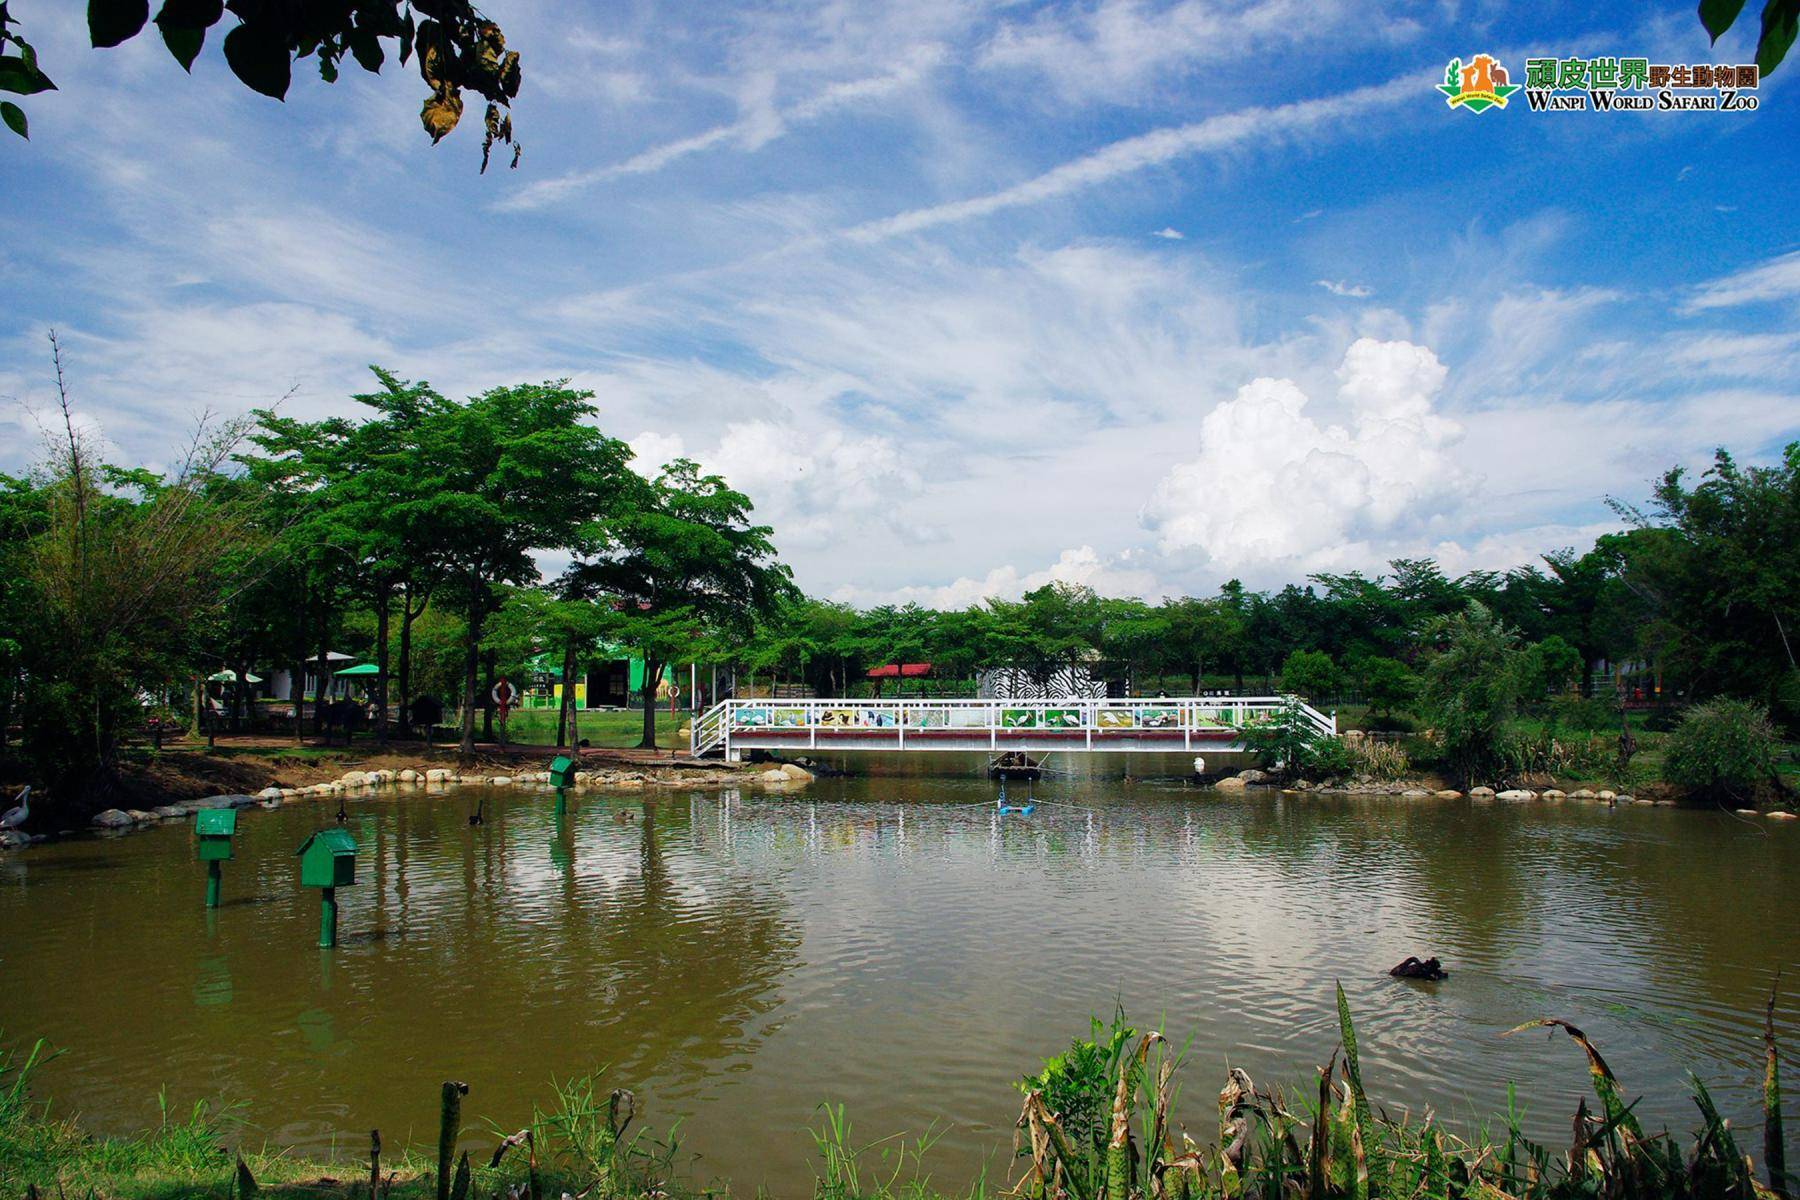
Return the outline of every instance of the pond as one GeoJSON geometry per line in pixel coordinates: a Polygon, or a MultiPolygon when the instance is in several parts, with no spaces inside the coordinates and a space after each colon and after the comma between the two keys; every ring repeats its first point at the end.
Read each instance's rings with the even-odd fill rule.
{"type": "MultiPolygon", "coordinates": [[[[341,946],[317,950],[318,895],[298,888],[294,848],[332,815],[329,803],[244,813],[218,911],[208,914],[190,829],[175,823],[121,839],[81,839],[0,858],[0,1028],[9,1042],[41,1035],[66,1051],[38,1079],[38,1092],[99,1130],[124,1131],[155,1121],[159,1087],[182,1109],[197,1099],[241,1101],[251,1136],[316,1152],[357,1150],[377,1126],[388,1143],[433,1141],[438,1083],[468,1080],[467,1119],[515,1129],[558,1079],[606,1065],[608,1085],[634,1088],[651,1127],[678,1130],[694,1177],[805,1195],[820,1103],[843,1102],[859,1140],[936,1129],[932,1176],[953,1191],[981,1170],[1006,1171],[1018,1078],[1116,1004],[1189,1044],[1183,1109],[1195,1136],[1210,1137],[1212,1100],[1229,1062],[1261,1081],[1306,1084],[1336,1043],[1332,982],[1341,978],[1358,1019],[1366,1079],[1375,1101],[1471,1122],[1501,1109],[1515,1080],[1531,1129],[1560,1148],[1586,1075],[1572,1043],[1501,1032],[1538,1015],[1568,1018],[1591,1034],[1652,1123],[1691,1128],[1686,1072],[1705,1078],[1739,1125],[1755,1124],[1762,1005],[1774,970],[1800,961],[1800,830],[1723,813],[1576,804],[1218,795],[1169,778],[1125,781],[1118,765],[1035,785],[1031,816],[995,815],[994,786],[949,756],[818,781],[802,793],[578,793],[560,818],[546,792],[506,787],[353,801],[348,826],[360,844],[357,885],[339,891],[341,946]],[[1440,985],[1392,981],[1385,968],[1412,953],[1441,955],[1452,975],[1440,985]]],[[[1800,1005],[1780,1005],[1790,1051],[1800,1048],[1800,1005]]]]}

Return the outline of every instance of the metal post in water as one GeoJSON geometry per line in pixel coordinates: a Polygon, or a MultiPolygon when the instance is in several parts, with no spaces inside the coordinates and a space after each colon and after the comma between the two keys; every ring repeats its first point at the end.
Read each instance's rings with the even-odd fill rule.
{"type": "Polygon", "coordinates": [[[215,859],[207,863],[207,881],[205,897],[205,906],[209,909],[214,909],[218,907],[220,902],[222,875],[221,863],[215,859]]]}
{"type": "Polygon", "coordinates": [[[321,909],[319,947],[328,949],[334,948],[337,942],[337,905],[335,897],[335,887],[326,887],[321,889],[321,909]]]}

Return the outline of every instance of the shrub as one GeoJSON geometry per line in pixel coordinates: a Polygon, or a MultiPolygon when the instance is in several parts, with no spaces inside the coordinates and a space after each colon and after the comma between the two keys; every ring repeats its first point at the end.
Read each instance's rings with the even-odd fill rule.
{"type": "Polygon", "coordinates": [[[1417,731],[1416,722],[1410,718],[1399,714],[1389,714],[1379,715],[1369,714],[1360,723],[1361,728],[1368,732],[1411,734],[1417,731]]]}
{"type": "Polygon", "coordinates": [[[1290,777],[1301,775],[1344,773],[1340,739],[1323,735],[1302,710],[1298,703],[1289,702],[1265,719],[1242,727],[1239,735],[1246,749],[1256,754],[1263,766],[1290,777]]]}
{"type": "Polygon", "coordinates": [[[1103,1151],[1118,1071],[1131,1068],[1125,1053],[1136,1032],[1118,1010],[1109,1027],[1096,1016],[1090,1019],[1090,1037],[1073,1041],[1067,1053],[1048,1059],[1041,1073],[1024,1077],[1017,1085],[1022,1094],[1038,1093],[1074,1141],[1096,1160],[1103,1151]]]}
{"type": "Polygon", "coordinates": [[[1568,687],[1581,670],[1582,662],[1579,652],[1558,635],[1553,634],[1524,650],[1522,687],[1525,698],[1535,704],[1551,694],[1562,691],[1568,687]]]}
{"type": "Polygon", "coordinates": [[[1593,733],[1616,728],[1619,722],[1618,709],[1603,700],[1581,698],[1576,696],[1560,696],[1553,701],[1550,711],[1550,727],[1588,733],[1593,733]]]}
{"type": "Polygon", "coordinates": [[[1420,699],[1420,713],[1434,729],[1444,765],[1463,786],[1492,771],[1499,761],[1507,724],[1519,709],[1524,666],[1515,633],[1482,604],[1472,601],[1465,611],[1446,617],[1433,632],[1442,647],[1426,665],[1420,699]]]}
{"type": "Polygon", "coordinates": [[[1405,664],[1395,659],[1383,657],[1370,657],[1360,661],[1355,668],[1360,676],[1359,683],[1364,698],[1373,712],[1388,714],[1412,701],[1418,690],[1418,679],[1405,664]]]}
{"type": "Polygon", "coordinates": [[[1691,707],[1668,739],[1663,762],[1663,779],[1695,794],[1715,799],[1745,799],[1774,777],[1779,741],[1765,708],[1733,698],[1719,698],[1691,707]]]}
{"type": "Polygon", "coordinates": [[[1281,668],[1282,690],[1300,695],[1314,702],[1320,701],[1336,692],[1338,671],[1330,656],[1322,651],[1295,650],[1286,657],[1281,668]]]}

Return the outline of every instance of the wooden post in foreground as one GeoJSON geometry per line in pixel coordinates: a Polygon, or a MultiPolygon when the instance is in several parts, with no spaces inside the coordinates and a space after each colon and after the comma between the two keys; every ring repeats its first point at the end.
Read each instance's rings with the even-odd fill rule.
{"type": "Polygon", "coordinates": [[[455,1144],[460,1130],[460,1101],[469,1091],[467,1083],[448,1081],[442,1084],[440,1126],[436,1187],[437,1200],[449,1200],[455,1144]]]}

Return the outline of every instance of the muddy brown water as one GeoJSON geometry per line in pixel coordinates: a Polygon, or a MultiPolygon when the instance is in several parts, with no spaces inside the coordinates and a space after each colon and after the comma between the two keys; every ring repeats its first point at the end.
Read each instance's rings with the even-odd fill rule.
{"type": "MultiPolygon", "coordinates": [[[[822,779],[803,793],[579,793],[560,819],[543,790],[470,789],[351,802],[349,827],[360,844],[357,885],[340,891],[341,946],[317,950],[318,895],[299,888],[294,850],[334,807],[308,803],[243,814],[220,909],[208,915],[190,829],[180,824],[0,856],[0,1029],[9,1043],[42,1035],[65,1052],[37,1077],[37,1092],[105,1132],[153,1124],[163,1088],[172,1107],[235,1101],[251,1140],[349,1155],[379,1126],[387,1143],[432,1141],[439,1082],[466,1080],[470,1145],[491,1144],[486,1124],[515,1129],[559,1079],[605,1066],[607,1085],[635,1088],[651,1128],[677,1129],[693,1178],[807,1194],[821,1103],[844,1103],[857,1140],[936,1131],[926,1165],[942,1187],[1007,1170],[1017,1079],[1115,1005],[1190,1042],[1183,1074],[1188,1121],[1200,1136],[1228,1062],[1262,1080],[1306,1084],[1337,1041],[1331,985],[1341,978],[1355,1010],[1370,1093],[1389,1109],[1430,1107],[1465,1126],[1502,1109],[1514,1081],[1533,1132],[1559,1146],[1586,1078],[1579,1052],[1567,1041],[1501,1032],[1538,1015],[1568,1018],[1593,1036],[1651,1123],[1691,1127],[1686,1073],[1704,1077],[1741,1128],[1755,1126],[1762,1001],[1777,966],[1800,991],[1800,829],[1717,812],[1357,798],[1224,797],[1168,779],[1120,780],[1117,763],[1033,786],[1030,817],[994,814],[994,786],[948,757],[929,765],[865,763],[866,776],[822,779]],[[1437,985],[1390,981],[1384,969],[1410,953],[1442,956],[1452,977],[1437,985]],[[485,796],[485,824],[466,820],[485,796]]],[[[1778,1011],[1792,1053],[1800,1050],[1800,1009],[1790,994],[1778,1011]]]]}

